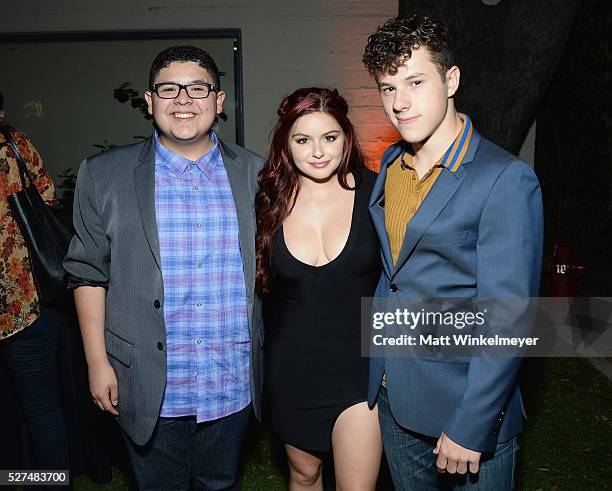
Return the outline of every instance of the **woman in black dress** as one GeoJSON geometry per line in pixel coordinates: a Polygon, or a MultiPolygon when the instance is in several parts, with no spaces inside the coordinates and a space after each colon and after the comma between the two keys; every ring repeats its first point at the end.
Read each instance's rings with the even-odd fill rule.
{"type": "Polygon", "coordinates": [[[306,88],[297,90],[282,101],[269,155],[259,177],[260,191],[257,197],[257,287],[264,299],[265,344],[267,400],[270,404],[273,429],[285,444],[290,468],[290,489],[322,489],[321,452],[333,451],[337,490],[371,490],[375,488],[382,448],[376,408],[370,409],[367,404],[368,362],[360,353],[360,298],[373,296],[381,271],[379,244],[368,213],[368,202],[376,175],[365,168],[352,126],[347,116],[348,106],[337,90],[306,88]]]}

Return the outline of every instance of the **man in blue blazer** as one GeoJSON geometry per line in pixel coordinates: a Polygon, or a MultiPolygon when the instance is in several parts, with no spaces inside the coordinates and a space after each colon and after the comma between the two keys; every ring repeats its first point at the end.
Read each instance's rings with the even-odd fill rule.
{"type": "MultiPolygon", "coordinates": [[[[445,25],[426,17],[390,19],[369,38],[362,60],[377,82],[386,116],[403,138],[385,152],[370,203],[371,214],[381,242],[384,270],[376,295],[390,301],[415,298],[524,298],[538,296],[542,257],[543,213],[539,183],[531,167],[478,134],[468,116],[456,111],[453,98],[459,86],[460,70],[453,62],[445,25]]],[[[516,380],[520,362],[517,358],[484,356],[459,359],[400,357],[371,358],[369,402],[373,405],[377,398],[384,445],[396,489],[512,489],[517,436],[522,427],[524,412],[516,380]]],[[[502,322],[509,326],[518,321],[519,313],[507,312],[502,322]]]]}

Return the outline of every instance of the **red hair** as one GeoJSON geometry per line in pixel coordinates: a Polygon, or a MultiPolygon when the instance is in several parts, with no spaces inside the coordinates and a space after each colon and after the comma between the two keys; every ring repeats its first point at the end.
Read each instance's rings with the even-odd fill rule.
{"type": "Polygon", "coordinates": [[[283,99],[277,112],[278,120],[273,131],[270,149],[263,168],[258,175],[259,191],[256,198],[256,215],[257,223],[256,246],[256,290],[260,293],[268,293],[271,273],[271,246],[273,237],[294,206],[299,190],[299,173],[293,161],[289,145],[290,132],[298,118],[311,113],[320,112],[330,115],[335,119],[343,131],[345,139],[342,159],[337,170],[337,176],[340,186],[346,189],[352,189],[347,182],[347,175],[352,171],[364,167],[364,160],[356,139],[354,128],[347,116],[348,106],[344,98],[334,89],[312,87],[298,89],[283,99]]]}

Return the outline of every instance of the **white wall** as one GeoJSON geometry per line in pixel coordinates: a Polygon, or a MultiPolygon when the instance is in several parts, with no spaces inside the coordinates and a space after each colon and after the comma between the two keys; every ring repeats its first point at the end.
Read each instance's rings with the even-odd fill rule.
{"type": "MultiPolygon", "coordinates": [[[[125,40],[96,40],[59,42],[55,41],[0,44],[0,88],[5,96],[7,121],[27,134],[34,143],[52,176],[57,176],[67,169],[75,167],[84,157],[101,150],[99,146],[130,144],[151,133],[151,124],[140,111],[133,108],[130,103],[121,103],[114,98],[114,91],[125,82],[132,83],[132,89],[141,94],[148,85],[148,75],[151,59],[168,46],[168,40],[162,39],[125,40]]],[[[236,139],[234,112],[234,42],[232,38],[219,39],[181,38],[175,44],[194,44],[204,47],[214,58],[225,74],[222,78],[226,97],[225,110],[229,120],[219,122],[216,127],[217,134],[231,141],[236,139]]]]}
{"type": "Polygon", "coordinates": [[[275,121],[275,111],[282,97],[300,86],[315,85],[337,87],[347,98],[351,107],[351,117],[357,128],[364,148],[374,161],[396,136],[385,121],[374,84],[361,63],[361,56],[369,35],[388,18],[397,15],[398,0],[258,0],[131,0],[127,1],[57,0],[21,0],[17,2],[4,2],[0,19],[0,33],[113,30],[241,28],[242,32],[245,145],[262,154],[266,151],[269,133],[275,121]]]}
{"type": "MultiPolygon", "coordinates": [[[[377,167],[379,157],[387,146],[397,139],[397,135],[385,120],[373,82],[361,63],[361,56],[369,34],[387,19],[398,14],[398,0],[390,0],[147,0],[109,1],[77,0],[21,0],[17,2],[4,2],[0,19],[0,33],[114,30],[239,28],[242,32],[245,145],[263,155],[266,151],[269,133],[275,121],[275,111],[282,97],[300,86],[315,85],[337,87],[347,99],[351,108],[350,115],[357,129],[361,143],[373,166],[377,167]]],[[[521,151],[522,158],[533,164],[535,125],[528,135],[521,151]]]]}

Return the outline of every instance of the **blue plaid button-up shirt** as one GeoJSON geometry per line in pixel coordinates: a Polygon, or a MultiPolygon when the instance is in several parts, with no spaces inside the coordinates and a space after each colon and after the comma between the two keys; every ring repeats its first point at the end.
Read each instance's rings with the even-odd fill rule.
{"type": "Polygon", "coordinates": [[[164,316],[167,339],[167,383],[160,415],[166,417],[196,416],[197,422],[208,421],[234,413],[246,407],[251,400],[249,377],[250,344],[245,281],[239,241],[239,230],[234,200],[216,136],[212,133],[214,147],[196,161],[190,161],[164,147],[155,135],[156,160],[155,169],[155,200],[164,292],[164,316]]]}

